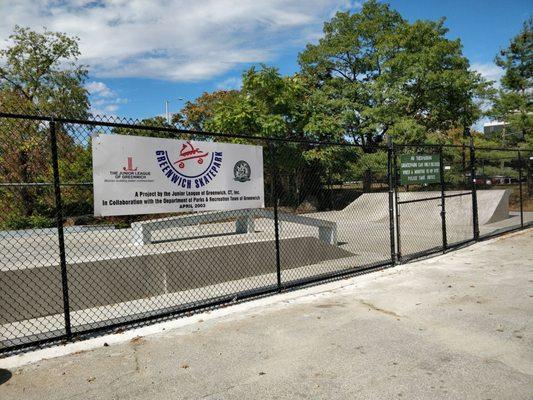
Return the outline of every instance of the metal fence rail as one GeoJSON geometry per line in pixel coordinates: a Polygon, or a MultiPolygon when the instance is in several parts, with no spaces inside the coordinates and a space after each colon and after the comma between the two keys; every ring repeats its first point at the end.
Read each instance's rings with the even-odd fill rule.
{"type": "Polygon", "coordinates": [[[379,269],[435,252],[441,252],[473,241],[533,225],[532,150],[479,148],[461,145],[401,145],[392,143],[371,149],[377,165],[361,170],[359,161],[365,151],[360,145],[348,142],[337,143],[193,131],[163,126],[146,126],[134,121],[82,120],[0,113],[0,199],[3,209],[0,220],[0,353],[6,354],[52,342],[73,339],[221,305],[313,283],[379,269]],[[265,208],[180,216],[175,214],[93,217],[91,138],[95,133],[133,135],[255,144],[263,147],[265,208]],[[399,160],[405,154],[432,154],[440,156],[440,180],[425,185],[406,185],[401,183],[399,160]],[[498,211],[488,207],[510,205],[508,218],[495,218],[498,211]],[[508,171],[508,175],[487,183],[489,170],[508,171]]]}

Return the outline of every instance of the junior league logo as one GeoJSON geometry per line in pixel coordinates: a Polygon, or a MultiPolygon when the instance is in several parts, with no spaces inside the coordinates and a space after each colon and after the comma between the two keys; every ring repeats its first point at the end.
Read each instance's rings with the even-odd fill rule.
{"type": "Polygon", "coordinates": [[[133,164],[133,157],[127,157],[127,165],[123,167],[123,171],[130,172],[135,172],[139,169],[136,167],[134,169],[133,164]]]}
{"type": "Polygon", "coordinates": [[[170,154],[165,150],[156,150],[157,162],[163,173],[171,182],[182,188],[190,189],[193,188],[200,188],[206,185],[214,179],[220,170],[222,162],[222,152],[205,152],[199,147],[195,147],[189,140],[181,145],[180,150],[170,154]]]}
{"type": "Polygon", "coordinates": [[[139,168],[135,162],[133,156],[127,156],[125,165],[122,163],[122,167],[115,170],[109,171],[109,176],[105,178],[105,182],[154,182],[150,178],[151,172],[139,168]]]}

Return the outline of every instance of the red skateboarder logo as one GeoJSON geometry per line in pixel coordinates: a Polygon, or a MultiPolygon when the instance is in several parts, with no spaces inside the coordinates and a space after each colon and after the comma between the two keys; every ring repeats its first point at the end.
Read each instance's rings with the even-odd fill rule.
{"type": "Polygon", "coordinates": [[[185,167],[185,161],[195,159],[198,164],[203,164],[204,160],[203,159],[208,156],[209,153],[205,152],[202,152],[199,148],[195,148],[189,140],[184,144],[183,144],[179,154],[180,154],[180,158],[173,163],[178,165],[179,168],[182,169],[185,167]]]}
{"type": "Polygon", "coordinates": [[[200,188],[210,183],[217,175],[222,165],[222,151],[203,151],[201,148],[209,147],[208,143],[190,141],[186,141],[179,144],[177,148],[180,151],[162,149],[156,151],[156,159],[162,173],[173,183],[183,188],[200,188]]]}

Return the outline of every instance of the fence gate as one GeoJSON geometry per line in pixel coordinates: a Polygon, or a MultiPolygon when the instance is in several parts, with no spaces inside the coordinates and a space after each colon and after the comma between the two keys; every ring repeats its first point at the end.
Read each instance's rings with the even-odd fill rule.
{"type": "Polygon", "coordinates": [[[444,250],[472,240],[478,235],[473,228],[478,225],[475,220],[477,213],[472,211],[477,209],[475,191],[470,177],[473,173],[473,157],[469,147],[463,146],[456,147],[433,145],[416,146],[406,145],[394,145],[393,162],[395,179],[394,204],[396,236],[395,248],[398,261],[405,261],[422,255],[444,250]]]}

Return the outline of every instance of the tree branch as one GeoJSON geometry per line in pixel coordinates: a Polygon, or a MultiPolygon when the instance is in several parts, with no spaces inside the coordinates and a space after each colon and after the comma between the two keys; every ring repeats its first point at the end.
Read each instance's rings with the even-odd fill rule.
{"type": "Polygon", "coordinates": [[[331,70],[336,72],[343,76],[343,77],[351,82],[354,82],[354,78],[351,78],[346,74],[340,70],[336,68],[331,68],[331,70]]]}
{"type": "Polygon", "coordinates": [[[29,101],[33,101],[32,97],[27,93],[21,85],[8,78],[6,74],[3,69],[0,68],[0,78],[2,78],[4,79],[11,84],[23,94],[29,101]]]}

